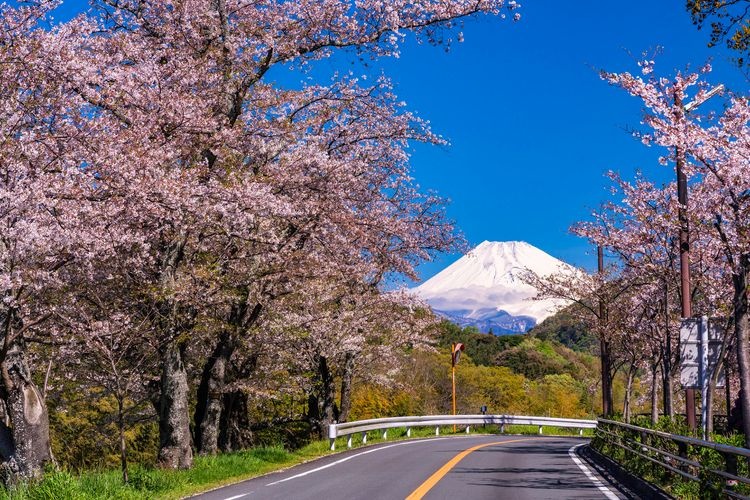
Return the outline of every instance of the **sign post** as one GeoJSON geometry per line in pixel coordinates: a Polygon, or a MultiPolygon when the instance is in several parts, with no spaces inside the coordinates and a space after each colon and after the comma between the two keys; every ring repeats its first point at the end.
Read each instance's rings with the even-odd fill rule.
{"type": "MultiPolygon", "coordinates": [[[[701,389],[701,426],[703,440],[707,439],[708,421],[708,404],[709,378],[719,361],[719,356],[724,334],[720,326],[723,322],[710,320],[706,315],[700,318],[683,319],[680,329],[681,363],[681,383],[685,389],[701,389]]],[[[724,385],[724,373],[720,372],[717,388],[724,385]]]]}
{"type": "MultiPolygon", "coordinates": [[[[456,343],[452,345],[451,353],[452,359],[452,412],[455,417],[456,413],[456,393],[455,374],[456,366],[459,362],[461,353],[464,349],[464,343],[456,343]]],[[[456,424],[453,424],[453,432],[456,433],[456,424]]]]}

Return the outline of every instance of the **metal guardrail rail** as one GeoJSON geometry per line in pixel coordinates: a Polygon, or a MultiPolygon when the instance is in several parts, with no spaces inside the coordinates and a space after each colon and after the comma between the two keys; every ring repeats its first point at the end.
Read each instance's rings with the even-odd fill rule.
{"type": "Polygon", "coordinates": [[[500,432],[505,432],[505,425],[523,425],[538,426],[541,435],[544,426],[579,429],[581,435],[584,429],[592,429],[597,427],[597,421],[589,420],[528,416],[500,415],[431,415],[429,416],[408,416],[373,419],[333,424],[329,426],[330,449],[334,451],[336,438],[348,435],[347,446],[352,447],[352,435],[361,433],[363,442],[367,442],[367,431],[381,430],[383,439],[387,439],[387,430],[394,428],[406,428],[407,436],[411,436],[411,427],[435,427],[435,435],[439,434],[440,426],[451,425],[465,427],[465,432],[469,432],[471,426],[492,424],[500,426],[500,432]]]}
{"type": "Polygon", "coordinates": [[[617,447],[692,481],[701,481],[701,475],[708,473],[723,478],[723,483],[720,487],[722,493],[728,497],[746,499],[750,498],[737,492],[733,488],[740,483],[750,485],[750,478],[738,474],[738,460],[741,456],[750,461],[750,449],[731,446],[690,437],[645,428],[606,419],[599,419],[595,434],[606,443],[617,447]],[[724,469],[718,469],[689,458],[690,447],[708,449],[716,452],[724,459],[724,469]],[[659,442],[665,440],[673,443],[677,453],[659,447],[659,442]]]}

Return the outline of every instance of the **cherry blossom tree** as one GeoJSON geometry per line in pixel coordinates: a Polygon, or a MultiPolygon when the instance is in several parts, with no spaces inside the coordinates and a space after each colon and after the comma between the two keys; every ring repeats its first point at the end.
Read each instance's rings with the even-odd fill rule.
{"type": "Polygon", "coordinates": [[[677,162],[673,151],[685,151],[687,158],[685,165],[686,175],[694,180],[691,186],[691,209],[695,218],[706,223],[714,223],[713,249],[718,249],[731,276],[733,293],[732,305],[737,359],[739,366],[742,410],[747,444],[750,445],[750,362],[748,358],[748,274],[750,270],[750,242],[748,238],[748,209],[750,197],[746,196],[750,180],[747,167],[748,149],[748,119],[750,112],[746,98],[731,95],[724,109],[712,116],[700,117],[687,113],[683,105],[691,88],[697,88],[695,99],[702,100],[709,89],[702,77],[711,70],[707,67],[700,73],[677,74],[673,79],[659,78],[652,75],[645,78],[627,73],[605,75],[608,81],[623,88],[643,101],[646,108],[644,122],[651,130],[641,134],[643,140],[667,148],[669,152],[662,161],[666,164],[677,162]]]}
{"type": "Polygon", "coordinates": [[[537,290],[534,300],[550,298],[562,299],[574,305],[569,309],[574,317],[594,332],[600,342],[601,377],[602,393],[602,411],[605,416],[611,416],[614,411],[612,388],[613,379],[621,363],[620,354],[615,350],[622,323],[626,314],[625,308],[617,306],[627,295],[633,283],[621,276],[618,268],[614,265],[602,266],[602,270],[594,274],[590,274],[580,268],[574,271],[563,267],[553,274],[541,276],[529,271],[525,272],[522,279],[537,290]]]}
{"type": "MultiPolygon", "coordinates": [[[[273,67],[304,67],[338,49],[350,49],[365,57],[396,55],[402,34],[409,29],[428,42],[448,41],[455,20],[480,13],[516,12],[517,3],[497,0],[435,2],[319,1],[246,3],[242,1],[98,0],[92,15],[81,15],[50,30],[28,35],[36,14],[27,9],[8,9],[5,51],[21,67],[35,69],[19,87],[8,78],[6,112],[33,107],[40,81],[54,89],[60,104],[45,102],[34,131],[53,143],[60,138],[59,127],[76,139],[64,151],[67,171],[86,178],[77,183],[95,194],[60,197],[77,207],[86,201],[96,207],[96,216],[88,217],[88,233],[106,242],[101,248],[92,244],[83,254],[119,252],[126,306],[110,308],[113,319],[121,309],[133,312],[132,324],[147,324],[161,355],[159,463],[167,468],[190,467],[192,454],[185,355],[189,344],[208,331],[216,334],[216,344],[206,366],[198,415],[200,432],[212,447],[218,405],[212,395],[221,392],[222,362],[232,354],[234,340],[248,330],[272,298],[303,289],[305,280],[334,268],[358,269],[362,262],[378,262],[381,273],[407,273],[435,247],[410,234],[446,234],[434,199],[418,196],[410,183],[405,145],[411,140],[435,140],[413,116],[401,111],[380,83],[371,90],[339,78],[328,86],[308,86],[300,90],[282,89],[266,78],[273,67]],[[204,321],[222,311],[219,329],[203,330],[204,321]]],[[[50,247],[57,253],[87,242],[78,234],[50,247]]],[[[41,214],[53,221],[60,209],[41,214]]],[[[37,322],[34,316],[20,328],[29,328],[37,322]]],[[[8,325],[18,312],[5,314],[8,325]]]]}
{"type": "Polygon", "coordinates": [[[56,80],[47,80],[38,68],[44,64],[43,51],[45,32],[39,28],[53,4],[43,3],[15,8],[0,6],[0,116],[0,292],[0,322],[2,330],[0,401],[0,453],[4,480],[11,481],[38,476],[50,458],[48,413],[43,397],[33,379],[27,342],[31,335],[54,339],[58,332],[53,321],[58,313],[66,307],[66,290],[73,275],[89,272],[96,237],[94,207],[91,201],[95,194],[94,178],[77,155],[76,144],[86,136],[86,117],[68,108],[68,95],[56,80]]]}
{"type": "MultiPolygon", "coordinates": [[[[676,375],[679,365],[675,357],[678,353],[676,336],[679,312],[674,310],[674,305],[679,302],[679,276],[675,267],[674,235],[680,230],[675,199],[676,189],[672,183],[660,189],[639,174],[634,182],[627,182],[614,173],[609,174],[615,184],[612,192],[618,199],[603,206],[601,211],[594,214],[594,221],[578,223],[574,231],[588,237],[617,257],[624,273],[637,279],[643,291],[640,301],[633,299],[633,310],[648,309],[647,315],[659,323],[652,332],[660,335],[660,349],[650,351],[662,359],[662,376],[665,413],[672,415],[672,378],[676,375]],[[654,307],[661,311],[657,318],[654,307]]],[[[718,257],[711,228],[694,217],[691,222],[692,239],[695,244],[691,266],[692,273],[691,298],[696,310],[709,315],[715,315],[727,305],[727,268],[718,257]]],[[[627,334],[636,341],[641,333],[633,331],[627,334]]]]}

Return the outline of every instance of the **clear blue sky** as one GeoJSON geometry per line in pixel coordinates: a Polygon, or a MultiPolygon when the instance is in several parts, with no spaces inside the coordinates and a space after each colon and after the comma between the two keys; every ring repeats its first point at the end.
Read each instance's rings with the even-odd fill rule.
{"type": "MultiPolygon", "coordinates": [[[[625,129],[639,126],[641,107],[637,100],[601,81],[597,69],[638,71],[635,62],[642,52],[662,47],[662,54],[656,58],[657,72],[667,76],[689,65],[696,68],[712,59],[712,82],[724,82],[737,93],[747,91],[747,81],[728,59],[732,56],[724,48],[707,49],[708,33],[693,26],[682,0],[600,1],[522,0],[522,20],[516,23],[487,18],[467,22],[463,30],[466,39],[447,54],[438,48],[409,44],[403,48],[401,59],[387,63],[387,71],[397,83],[397,94],[431,123],[434,129],[452,142],[448,149],[417,147],[413,159],[415,176],[422,186],[433,189],[452,200],[448,211],[473,246],[485,240],[524,240],[567,262],[589,268],[595,267],[595,255],[585,241],[569,234],[568,227],[584,218],[607,197],[608,180],[602,175],[611,168],[629,176],[638,168],[659,181],[673,178],[672,172],[654,161],[661,154],[633,139],[625,129]]],[[[425,280],[457,258],[446,256],[421,268],[425,280]]]]}
{"type": "MultiPolygon", "coordinates": [[[[710,80],[724,83],[737,92],[746,93],[748,82],[729,60],[731,54],[723,48],[707,49],[708,33],[694,28],[681,0],[601,1],[522,0],[522,21],[515,23],[490,16],[466,20],[463,30],[465,42],[455,44],[447,54],[442,48],[406,41],[399,59],[388,59],[369,67],[372,73],[383,71],[396,83],[396,94],[452,144],[446,148],[417,146],[412,153],[414,176],[423,188],[434,190],[451,200],[448,212],[472,246],[484,240],[524,240],[572,264],[592,268],[595,259],[586,242],[567,233],[570,225],[584,218],[607,197],[606,170],[617,170],[628,176],[639,168],[656,180],[672,179],[670,170],[656,164],[657,151],[645,148],[624,130],[639,126],[640,104],[599,79],[597,69],[637,71],[636,62],[641,53],[662,46],[662,54],[656,58],[656,72],[667,76],[687,66],[697,68],[710,59],[715,67],[710,80]]],[[[350,65],[346,57],[318,62],[315,74],[364,69],[350,65]]],[[[422,278],[427,279],[458,257],[448,254],[421,267],[422,278]]],[[[84,7],[84,2],[66,2],[59,18],[84,7]]]]}

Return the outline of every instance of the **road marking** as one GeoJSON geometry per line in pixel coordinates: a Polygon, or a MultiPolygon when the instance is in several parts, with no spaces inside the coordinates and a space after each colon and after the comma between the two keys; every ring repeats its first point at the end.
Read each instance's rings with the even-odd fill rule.
{"type": "Polygon", "coordinates": [[[587,443],[581,443],[570,448],[568,453],[575,463],[603,494],[610,500],[619,500],[619,497],[616,495],[600,481],[582,461],[578,457],[576,453],[577,448],[586,444],[587,443]]]}
{"type": "Polygon", "coordinates": [[[248,493],[243,493],[245,494],[241,494],[230,497],[223,499],[224,500],[235,500],[246,496],[250,494],[248,493]]]}
{"type": "Polygon", "coordinates": [[[405,500],[419,500],[447,474],[455,465],[472,452],[482,448],[492,446],[524,441],[534,440],[538,438],[524,438],[522,439],[517,439],[481,444],[467,449],[457,455],[445,464],[409,495],[405,500]]]}
{"type": "Polygon", "coordinates": [[[378,451],[394,447],[413,444],[417,443],[432,442],[439,440],[452,439],[448,437],[442,438],[432,438],[420,440],[404,442],[381,447],[375,448],[352,455],[323,466],[274,482],[266,484],[266,486],[271,486],[304,476],[332,467],[357,457],[378,451]]]}

